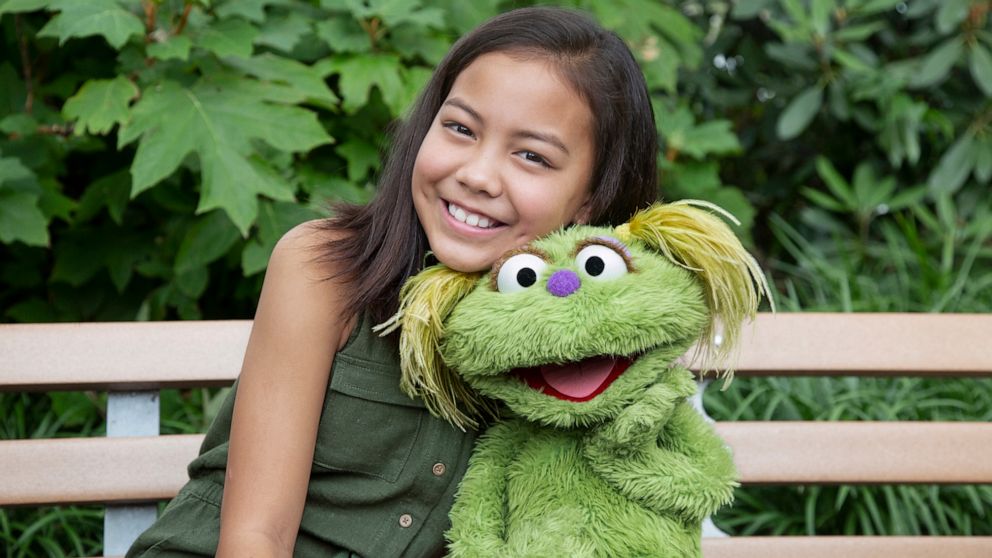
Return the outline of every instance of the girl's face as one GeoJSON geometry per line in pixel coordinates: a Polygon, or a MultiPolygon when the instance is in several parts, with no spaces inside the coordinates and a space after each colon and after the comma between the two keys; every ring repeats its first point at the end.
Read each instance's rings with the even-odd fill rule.
{"type": "Polygon", "coordinates": [[[450,268],[460,271],[479,271],[487,268],[505,252],[572,222],[587,222],[593,159],[593,117],[586,102],[554,72],[548,60],[538,57],[526,59],[501,53],[488,53],[477,58],[459,74],[420,147],[412,175],[412,192],[415,208],[436,258],[450,268]]]}

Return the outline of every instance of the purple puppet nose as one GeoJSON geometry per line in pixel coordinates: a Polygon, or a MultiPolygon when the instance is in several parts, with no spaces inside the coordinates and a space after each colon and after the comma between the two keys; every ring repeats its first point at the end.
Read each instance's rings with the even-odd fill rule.
{"type": "Polygon", "coordinates": [[[579,289],[581,283],[577,274],[571,270],[563,269],[552,274],[547,283],[547,290],[552,294],[559,297],[563,297],[568,296],[579,289]]]}

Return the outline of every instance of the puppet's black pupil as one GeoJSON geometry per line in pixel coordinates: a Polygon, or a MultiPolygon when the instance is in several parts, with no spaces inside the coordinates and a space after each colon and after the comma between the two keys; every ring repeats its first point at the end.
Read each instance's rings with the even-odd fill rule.
{"type": "Polygon", "coordinates": [[[586,261],[585,266],[585,270],[589,275],[594,277],[600,275],[604,271],[605,267],[605,263],[600,257],[596,256],[592,256],[586,261]]]}
{"type": "Polygon", "coordinates": [[[529,287],[537,282],[537,277],[536,273],[533,269],[529,268],[521,268],[517,273],[516,279],[519,285],[523,287],[529,287]]]}

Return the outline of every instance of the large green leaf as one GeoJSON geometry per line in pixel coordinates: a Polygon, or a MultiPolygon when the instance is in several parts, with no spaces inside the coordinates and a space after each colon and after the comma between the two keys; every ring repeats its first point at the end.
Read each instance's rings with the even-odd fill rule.
{"type": "Polygon", "coordinates": [[[948,74],[956,61],[960,58],[963,48],[963,44],[960,38],[954,37],[944,42],[921,60],[916,73],[910,78],[910,86],[917,88],[929,87],[943,80],[948,74]]]}
{"type": "Polygon", "coordinates": [[[420,0],[344,0],[343,4],[347,7],[356,18],[363,19],[380,18],[389,27],[397,26],[404,23],[411,23],[431,27],[442,27],[444,20],[444,15],[441,9],[432,7],[428,8],[422,7],[420,0]]]}
{"type": "Polygon", "coordinates": [[[768,7],[774,0],[738,0],[733,2],[732,17],[736,19],[747,19],[755,17],[763,10],[768,7]]]}
{"type": "Polygon", "coordinates": [[[259,34],[254,43],[274,47],[285,52],[290,52],[304,37],[312,32],[312,20],[299,12],[293,11],[279,17],[269,17],[260,30],[259,34]]]}
{"type": "Polygon", "coordinates": [[[396,113],[403,108],[401,104],[401,95],[404,89],[400,73],[401,62],[397,56],[385,54],[362,54],[336,60],[332,72],[340,75],[339,84],[342,97],[342,107],[351,114],[367,104],[371,87],[377,87],[389,107],[396,113]]]}
{"type": "Polygon", "coordinates": [[[53,0],[47,8],[61,12],[53,18],[39,31],[38,35],[58,38],[61,45],[71,38],[101,35],[116,49],[120,49],[131,36],[144,34],[144,26],[138,17],[125,9],[115,0],[53,0]]]}
{"type": "Polygon", "coordinates": [[[248,22],[238,18],[231,18],[218,21],[195,32],[194,42],[196,45],[211,51],[221,57],[230,57],[247,58],[251,56],[253,49],[253,43],[258,34],[258,30],[248,22]]]}
{"type": "Polygon", "coordinates": [[[348,178],[353,182],[358,182],[365,179],[369,171],[375,171],[379,165],[379,153],[375,146],[364,140],[356,138],[353,138],[340,144],[336,149],[337,153],[344,157],[347,162],[348,174],[348,178]]]}
{"type": "Polygon", "coordinates": [[[227,0],[215,4],[216,13],[223,18],[231,16],[239,16],[250,21],[260,23],[265,21],[266,18],[265,7],[275,5],[290,5],[292,0],[227,0]]]}
{"type": "Polygon", "coordinates": [[[349,16],[335,16],[316,23],[315,28],[317,36],[328,44],[337,53],[359,52],[366,52],[371,50],[372,46],[369,36],[362,28],[358,21],[349,16]]]}
{"type": "MultiPolygon", "coordinates": [[[[8,189],[15,189],[22,190],[25,188],[17,186],[20,183],[29,182],[34,183],[35,176],[33,172],[24,165],[21,160],[15,157],[0,157],[0,187],[5,187],[8,189]]],[[[38,189],[34,188],[34,193],[38,193],[38,189]]]]}
{"type": "Polygon", "coordinates": [[[77,134],[89,133],[101,135],[109,132],[114,125],[124,123],[128,116],[128,105],[139,93],[138,87],[124,76],[119,76],[112,80],[91,80],[86,82],[75,95],[67,100],[63,108],[63,116],[68,120],[76,120],[75,130],[77,134]]]}
{"type": "Polygon", "coordinates": [[[0,15],[7,13],[14,13],[34,11],[39,10],[47,6],[52,0],[0,0],[0,15]]]}
{"type": "Polygon", "coordinates": [[[981,43],[976,41],[971,47],[970,58],[970,70],[973,78],[986,97],[992,97],[992,56],[986,48],[981,43]]]}
{"type": "Polygon", "coordinates": [[[142,234],[137,231],[128,231],[121,234],[112,236],[105,241],[104,263],[112,282],[119,293],[123,292],[129,283],[137,263],[148,256],[158,248],[146,234],[142,234]]]}
{"type": "Polygon", "coordinates": [[[973,148],[975,152],[975,167],[974,171],[976,179],[982,183],[987,183],[992,177],[992,137],[987,135],[976,139],[976,146],[973,148]]]}
{"type": "Polygon", "coordinates": [[[782,113],[779,118],[776,129],[779,138],[783,140],[791,139],[799,135],[808,126],[822,106],[823,98],[823,90],[820,86],[816,85],[807,89],[794,98],[782,113]]]}
{"type": "Polygon", "coordinates": [[[162,60],[176,59],[180,60],[184,60],[188,59],[192,43],[191,39],[185,35],[176,35],[168,37],[164,42],[151,43],[147,48],[147,52],[149,56],[162,60]]]}
{"type": "Polygon", "coordinates": [[[92,182],[85,191],[79,201],[76,212],[75,219],[77,223],[84,223],[96,216],[101,209],[105,207],[112,220],[120,226],[123,222],[123,213],[129,199],[130,185],[130,178],[127,172],[119,171],[112,174],[104,176],[92,182]]]}
{"type": "Polygon", "coordinates": [[[324,71],[319,68],[309,66],[297,61],[267,53],[248,59],[231,59],[226,61],[232,66],[260,79],[288,85],[302,93],[309,99],[313,101],[321,101],[323,105],[330,107],[337,103],[337,98],[324,81],[324,71]]]}
{"type": "Polygon", "coordinates": [[[940,193],[953,193],[961,187],[973,169],[978,156],[973,148],[976,144],[973,135],[965,134],[944,153],[937,166],[930,175],[928,181],[928,186],[932,191],[940,193]]]}
{"type": "Polygon", "coordinates": [[[49,241],[46,218],[37,205],[38,196],[27,192],[2,189],[0,193],[0,242],[7,244],[18,241],[35,246],[47,246],[49,241]]]}
{"type": "Polygon", "coordinates": [[[936,26],[938,31],[942,34],[947,34],[956,28],[968,15],[973,0],[941,0],[940,6],[936,15],[936,26]]]}
{"type": "Polygon", "coordinates": [[[311,112],[300,108],[266,103],[257,98],[233,95],[231,91],[201,84],[188,89],[170,81],[149,92],[133,108],[131,122],[120,133],[121,146],[141,138],[131,169],[133,197],[173,173],[188,154],[198,154],[202,171],[202,187],[198,212],[222,207],[245,235],[257,214],[256,194],[262,194],[278,199],[293,200],[293,190],[261,161],[248,159],[253,151],[251,140],[257,139],[283,151],[306,151],[318,145],[332,141],[311,112]]]}
{"type": "Polygon", "coordinates": [[[441,8],[449,25],[459,34],[464,34],[470,31],[487,19],[499,13],[499,0],[475,0],[469,3],[462,0],[434,0],[430,3],[441,8]]]}
{"type": "Polygon", "coordinates": [[[223,256],[237,241],[239,237],[239,231],[222,211],[213,211],[199,218],[186,232],[177,254],[175,264],[175,271],[177,275],[188,273],[197,268],[205,266],[223,256]]]}
{"type": "Polygon", "coordinates": [[[732,128],[731,122],[727,120],[713,120],[693,127],[685,131],[684,140],[682,151],[691,156],[701,158],[711,154],[722,155],[739,152],[741,147],[737,137],[732,128]]]}

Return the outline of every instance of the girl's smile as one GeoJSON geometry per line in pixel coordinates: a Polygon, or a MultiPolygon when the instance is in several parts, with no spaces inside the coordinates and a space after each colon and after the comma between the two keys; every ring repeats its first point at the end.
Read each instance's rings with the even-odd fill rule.
{"type": "Polygon", "coordinates": [[[567,224],[586,220],[594,155],[592,135],[593,118],[586,102],[556,74],[552,62],[538,55],[491,53],[478,57],[459,74],[422,143],[413,171],[412,192],[416,211],[436,258],[458,271],[484,270],[505,252],[567,224]]]}

